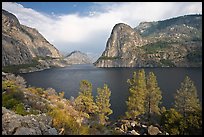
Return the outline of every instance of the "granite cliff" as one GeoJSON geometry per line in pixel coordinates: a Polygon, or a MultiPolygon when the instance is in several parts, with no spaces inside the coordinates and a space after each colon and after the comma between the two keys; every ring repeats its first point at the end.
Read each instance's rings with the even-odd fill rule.
{"type": "Polygon", "coordinates": [[[187,15],[179,17],[173,18],[161,21],[151,22],[141,22],[136,28],[132,28],[126,24],[120,23],[115,25],[109,38],[107,42],[105,50],[102,54],[100,58],[94,63],[97,67],[201,67],[202,65],[202,15],[187,15]]]}
{"type": "Polygon", "coordinates": [[[66,57],[60,54],[60,52],[41,35],[36,29],[32,28],[22,25],[16,17],[16,16],[2,9],[2,67],[3,71],[15,73],[16,72],[24,73],[36,71],[39,71],[53,67],[63,67],[68,66],[74,64],[88,64],[92,63],[88,56],[78,51],[79,52],[73,52],[69,55],[66,57]]]}
{"type": "Polygon", "coordinates": [[[23,64],[32,63],[32,60],[37,57],[46,57],[57,58],[61,57],[61,56],[58,50],[45,39],[36,29],[27,27],[28,26],[21,25],[16,17],[12,14],[2,9],[2,66],[15,65],[23,64]]]}

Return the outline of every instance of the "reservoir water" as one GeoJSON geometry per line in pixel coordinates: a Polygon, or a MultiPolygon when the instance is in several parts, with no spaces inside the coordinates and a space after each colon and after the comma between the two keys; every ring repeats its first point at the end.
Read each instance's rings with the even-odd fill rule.
{"type": "MultiPolygon", "coordinates": [[[[66,98],[70,99],[71,96],[76,97],[78,96],[79,89],[79,85],[81,80],[87,80],[91,82],[93,87],[93,95],[95,98],[97,91],[96,93],[98,87],[103,87],[105,82],[111,90],[111,109],[113,110],[113,114],[110,115],[110,119],[115,119],[125,114],[126,109],[126,105],[125,101],[126,101],[129,95],[128,88],[127,79],[131,78],[134,71],[141,69],[142,68],[97,68],[92,65],[73,65],[73,66],[62,68],[55,68],[31,73],[19,74],[24,77],[28,85],[38,87],[45,88],[49,88],[49,87],[53,88],[58,92],[64,91],[66,98]]],[[[158,84],[162,92],[162,102],[161,106],[165,106],[167,108],[172,107],[174,102],[174,95],[177,89],[179,89],[181,83],[187,75],[193,80],[196,87],[198,91],[198,95],[201,102],[202,100],[202,68],[144,68],[146,75],[151,71],[155,74],[157,78],[158,84]]]]}

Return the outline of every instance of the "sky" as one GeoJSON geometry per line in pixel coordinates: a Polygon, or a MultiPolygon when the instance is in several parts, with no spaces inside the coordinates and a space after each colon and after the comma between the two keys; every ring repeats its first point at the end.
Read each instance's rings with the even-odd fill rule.
{"type": "Polygon", "coordinates": [[[105,49],[106,43],[108,39],[115,24],[120,23],[125,23],[129,25],[133,28],[137,26],[140,22],[147,21],[155,21],[167,19],[174,17],[190,14],[202,14],[202,2],[16,2],[18,3],[10,2],[2,2],[2,8],[10,12],[16,16],[19,20],[21,24],[37,29],[41,34],[63,54],[67,54],[75,50],[78,50],[88,54],[95,59],[99,57],[105,49]]]}

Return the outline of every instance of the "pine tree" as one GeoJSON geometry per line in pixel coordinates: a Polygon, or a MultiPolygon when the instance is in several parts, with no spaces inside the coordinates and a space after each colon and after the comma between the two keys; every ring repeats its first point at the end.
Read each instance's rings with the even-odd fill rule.
{"type": "Polygon", "coordinates": [[[187,116],[188,113],[199,111],[201,108],[197,94],[197,90],[195,86],[194,85],[193,81],[187,76],[186,76],[185,80],[181,84],[181,88],[178,90],[177,91],[175,95],[175,107],[177,111],[181,113],[184,117],[187,116]]]}
{"type": "Polygon", "coordinates": [[[148,117],[149,122],[150,120],[152,115],[157,114],[161,113],[160,112],[159,103],[160,105],[162,97],[161,95],[161,91],[159,87],[158,88],[158,84],[156,78],[156,77],[153,72],[149,72],[149,74],[147,78],[147,89],[145,103],[145,109],[147,110],[145,110],[148,117]]]}
{"type": "Polygon", "coordinates": [[[107,85],[105,83],[103,88],[98,88],[97,90],[96,103],[98,108],[98,112],[99,120],[101,124],[105,124],[105,122],[109,119],[108,116],[108,115],[112,114],[112,110],[110,108],[111,104],[110,103],[110,98],[111,92],[107,85]]]}
{"type": "Polygon", "coordinates": [[[175,109],[182,114],[183,118],[181,127],[182,131],[182,134],[195,134],[201,131],[202,129],[202,110],[197,94],[197,90],[192,80],[187,76],[186,77],[182,83],[180,89],[178,90],[177,91],[175,95],[175,109]]]}
{"type": "Polygon", "coordinates": [[[128,101],[126,101],[127,107],[126,117],[134,119],[138,116],[142,114],[144,114],[145,110],[144,105],[146,90],[146,84],[145,73],[144,69],[141,70],[139,70],[138,73],[134,72],[133,75],[133,77],[127,81],[129,84],[129,90],[130,96],[128,97],[128,101]]]}
{"type": "Polygon", "coordinates": [[[92,85],[89,81],[85,80],[82,80],[80,84],[80,90],[79,95],[75,100],[75,104],[78,111],[84,112],[88,114],[89,116],[96,113],[98,109],[94,101],[94,99],[92,95],[92,85]]]}

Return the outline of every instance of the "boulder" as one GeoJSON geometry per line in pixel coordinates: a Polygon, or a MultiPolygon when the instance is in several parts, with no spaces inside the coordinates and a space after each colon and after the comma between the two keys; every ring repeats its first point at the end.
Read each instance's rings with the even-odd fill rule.
{"type": "Polygon", "coordinates": [[[161,132],[158,127],[155,127],[152,125],[148,127],[148,134],[151,135],[158,135],[160,132],[161,134],[161,132]]]}
{"type": "Polygon", "coordinates": [[[139,133],[134,130],[130,131],[131,135],[141,135],[139,133]]]}

